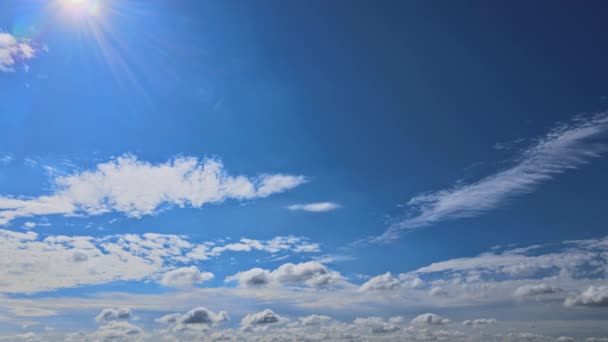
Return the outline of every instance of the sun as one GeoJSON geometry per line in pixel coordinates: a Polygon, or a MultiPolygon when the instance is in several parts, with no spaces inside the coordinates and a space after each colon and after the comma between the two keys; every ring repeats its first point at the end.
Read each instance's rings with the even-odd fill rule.
{"type": "Polygon", "coordinates": [[[60,3],[63,10],[67,13],[74,16],[83,17],[95,16],[99,15],[100,11],[99,0],[59,0],[60,3]]]}

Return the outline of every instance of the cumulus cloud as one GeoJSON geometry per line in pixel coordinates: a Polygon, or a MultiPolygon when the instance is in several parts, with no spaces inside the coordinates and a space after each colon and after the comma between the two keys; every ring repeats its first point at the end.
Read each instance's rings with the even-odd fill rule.
{"type": "Polygon", "coordinates": [[[226,282],[236,281],[241,287],[248,287],[274,285],[300,285],[304,284],[310,287],[318,287],[341,284],[344,280],[341,274],[329,269],[325,266],[315,261],[310,261],[297,264],[287,263],[280,266],[275,271],[270,271],[258,268],[251,269],[226,278],[226,282]]]}
{"type": "Polygon", "coordinates": [[[401,288],[412,289],[418,289],[424,287],[425,283],[416,273],[403,273],[397,276],[396,276],[389,272],[386,273],[382,274],[371,278],[360,287],[359,291],[367,292],[380,291],[388,291],[401,288]]]}
{"type": "Polygon", "coordinates": [[[520,297],[526,297],[543,295],[550,294],[558,293],[563,291],[562,289],[543,283],[539,284],[525,285],[518,287],[515,292],[513,296],[520,297]]]}
{"type": "Polygon", "coordinates": [[[238,273],[232,276],[227,277],[226,280],[228,282],[233,281],[237,281],[240,286],[251,287],[260,286],[264,286],[268,285],[271,281],[271,272],[267,270],[259,268],[254,268],[249,270],[238,273]]]}
{"type": "MultiPolygon", "coordinates": [[[[30,293],[117,281],[139,281],[149,279],[157,279],[166,286],[179,286],[198,283],[210,279],[211,273],[197,271],[193,266],[172,271],[175,263],[184,263],[218,257],[224,253],[242,253],[250,250],[230,249],[217,242],[207,242],[193,243],[184,236],[148,233],[140,235],[134,234],[110,235],[102,237],[50,235],[43,237],[32,231],[18,232],[0,229],[0,293],[30,293]]],[[[285,252],[289,251],[302,253],[299,247],[312,245],[306,239],[294,237],[277,237],[270,240],[255,240],[245,239],[250,245],[261,246],[257,250],[270,253],[285,252]]],[[[321,280],[323,275],[318,275],[317,280],[321,280]]]]}
{"type": "Polygon", "coordinates": [[[591,286],[578,295],[573,297],[570,297],[566,299],[564,304],[570,307],[574,306],[589,307],[608,307],[608,286],[591,286]]]}
{"type": "Polygon", "coordinates": [[[429,292],[429,295],[435,297],[443,297],[448,295],[448,293],[446,290],[439,286],[433,286],[429,292]]]}
{"type": "Polygon", "coordinates": [[[266,309],[261,312],[249,314],[244,317],[241,322],[241,325],[245,327],[247,326],[260,325],[264,325],[268,324],[279,323],[283,318],[275,313],[271,309],[266,309]]]}
{"type": "MultiPolygon", "coordinates": [[[[593,321],[592,325],[587,325],[572,333],[578,335],[578,339],[561,335],[548,327],[559,326],[563,329],[570,329],[568,321],[550,321],[546,323],[539,321],[533,332],[529,332],[527,326],[512,324],[495,325],[490,329],[470,329],[458,330],[457,326],[442,325],[416,324],[409,325],[401,319],[386,319],[382,317],[357,317],[350,323],[337,320],[324,316],[313,324],[301,324],[306,317],[296,318],[291,324],[281,324],[288,320],[279,316],[269,309],[259,313],[247,315],[248,320],[242,324],[241,329],[236,329],[223,325],[204,323],[194,323],[176,327],[173,322],[168,324],[173,328],[151,330],[145,334],[141,329],[127,322],[113,321],[92,333],[69,333],[64,337],[59,333],[26,333],[8,337],[0,336],[0,340],[16,341],[20,340],[33,341],[55,340],[74,341],[122,341],[143,340],[158,341],[162,340],[181,341],[350,341],[354,342],[373,341],[440,341],[463,342],[535,341],[540,342],[561,341],[578,341],[597,342],[606,341],[605,337],[595,337],[584,329],[591,327],[602,332],[604,322],[600,320],[593,321]]],[[[466,322],[477,322],[481,324],[494,324],[494,319],[479,319],[466,322]]]]}
{"type": "Polygon", "coordinates": [[[322,315],[314,315],[313,313],[313,315],[302,317],[298,320],[301,325],[307,326],[311,326],[324,324],[333,320],[331,317],[322,315]]]}
{"type": "Polygon", "coordinates": [[[412,319],[411,323],[415,325],[444,325],[449,323],[451,321],[448,319],[446,319],[438,315],[431,313],[426,313],[418,316],[413,319],[412,319]]]}
{"type": "Polygon", "coordinates": [[[112,321],[107,324],[102,326],[96,331],[88,336],[82,336],[81,334],[77,334],[71,338],[65,340],[84,341],[88,340],[97,341],[136,341],[143,337],[143,330],[140,328],[128,322],[120,321],[112,321]]]}
{"type": "Polygon", "coordinates": [[[95,169],[56,177],[53,181],[55,190],[52,194],[31,198],[0,197],[0,224],[5,224],[18,217],[55,214],[70,215],[82,214],[95,215],[111,212],[119,212],[135,218],[156,213],[168,205],[198,208],[210,203],[218,203],[228,199],[245,200],[265,197],[291,189],[306,182],[306,178],[298,175],[264,174],[256,177],[234,176],[228,175],[221,162],[211,159],[200,160],[194,157],[178,157],[163,163],[155,164],[141,161],[132,155],[124,155],[108,162],[99,164],[95,169]]]}
{"type": "Polygon", "coordinates": [[[499,206],[512,197],[534,191],[540,185],[550,180],[557,175],[577,167],[602,154],[608,149],[606,144],[593,141],[593,139],[604,137],[608,129],[608,113],[601,113],[589,116],[578,116],[572,122],[560,124],[523,151],[513,166],[482,179],[476,182],[415,196],[409,202],[411,216],[393,225],[382,235],[372,241],[382,243],[397,239],[400,231],[422,227],[441,221],[476,216],[499,206]]]}
{"type": "Polygon", "coordinates": [[[364,327],[368,329],[373,334],[382,334],[396,331],[401,328],[393,323],[385,322],[383,318],[377,317],[369,317],[367,318],[356,318],[353,322],[355,325],[364,327]]]}
{"type": "Polygon", "coordinates": [[[363,284],[360,288],[361,291],[379,291],[392,290],[397,288],[401,285],[400,280],[396,278],[389,272],[373,277],[363,284]]]}
{"type": "Polygon", "coordinates": [[[225,311],[223,311],[216,313],[204,307],[198,307],[191,310],[184,314],[172,314],[166,315],[156,320],[161,323],[180,324],[212,324],[224,322],[230,319],[225,311]]]}
{"type": "Polygon", "coordinates": [[[164,274],[159,283],[167,287],[186,288],[191,287],[196,284],[210,280],[214,278],[214,274],[210,272],[200,272],[200,270],[194,266],[184,267],[172,270],[164,274]]]}
{"type": "Polygon", "coordinates": [[[332,211],[342,207],[338,204],[333,202],[319,202],[317,203],[297,204],[291,205],[287,207],[289,210],[296,211],[319,212],[323,212],[332,211]]]}
{"type": "Polygon", "coordinates": [[[37,52],[30,41],[26,39],[19,39],[9,33],[0,31],[0,72],[10,72],[14,71],[14,67],[20,63],[22,63],[34,57],[37,52]]]}
{"type": "Polygon", "coordinates": [[[98,322],[105,322],[121,320],[128,320],[132,318],[132,311],[128,308],[120,308],[116,309],[112,308],[106,308],[108,309],[103,309],[100,313],[95,319],[98,322]]]}

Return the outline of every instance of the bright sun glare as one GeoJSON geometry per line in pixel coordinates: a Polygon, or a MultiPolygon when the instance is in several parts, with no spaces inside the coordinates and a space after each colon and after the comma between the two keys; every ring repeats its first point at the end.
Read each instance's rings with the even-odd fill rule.
{"type": "Polygon", "coordinates": [[[64,10],[72,15],[81,16],[95,16],[99,14],[99,0],[60,0],[62,6],[64,10]]]}

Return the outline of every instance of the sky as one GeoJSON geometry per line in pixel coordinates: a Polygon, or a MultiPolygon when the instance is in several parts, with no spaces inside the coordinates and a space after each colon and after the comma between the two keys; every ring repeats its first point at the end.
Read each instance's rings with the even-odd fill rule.
{"type": "Polygon", "coordinates": [[[4,0],[0,6],[0,341],[267,341],[608,341],[608,181],[608,45],[600,43],[608,30],[605,2],[588,0],[584,6],[568,1],[515,2],[385,1],[4,0]]]}

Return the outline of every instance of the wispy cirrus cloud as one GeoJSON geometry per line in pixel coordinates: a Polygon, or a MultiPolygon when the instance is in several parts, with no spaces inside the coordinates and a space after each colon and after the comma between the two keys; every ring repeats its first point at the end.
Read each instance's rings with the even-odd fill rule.
{"type": "Polygon", "coordinates": [[[29,40],[19,39],[9,33],[0,31],[0,72],[10,72],[14,71],[14,66],[35,56],[36,51],[35,49],[29,40]]]}
{"type": "Polygon", "coordinates": [[[391,225],[385,233],[371,241],[378,243],[384,243],[397,239],[401,231],[415,229],[443,221],[476,216],[502,205],[512,197],[532,192],[540,185],[560,174],[586,163],[593,158],[597,158],[608,150],[608,144],[598,141],[608,133],[608,112],[577,116],[570,122],[558,124],[547,134],[537,139],[535,143],[523,150],[512,167],[503,170],[475,182],[446,189],[418,195],[410,199],[408,203],[410,217],[391,225]]]}
{"type": "Polygon", "coordinates": [[[210,203],[218,203],[228,199],[243,200],[262,198],[294,188],[306,182],[306,177],[299,175],[273,174],[263,174],[254,177],[232,176],[225,171],[222,162],[212,159],[201,160],[194,157],[178,157],[163,163],[154,164],[140,160],[132,155],[125,155],[98,165],[95,169],[67,175],[56,176],[53,181],[55,190],[52,194],[31,198],[12,197],[0,196],[0,225],[10,223],[14,218],[53,214],[70,215],[97,215],[110,212],[118,212],[130,217],[138,217],[155,214],[165,206],[169,205],[198,208],[210,203]]]}
{"type": "Polygon", "coordinates": [[[316,202],[318,203],[295,204],[288,206],[287,208],[292,211],[297,211],[318,212],[326,212],[335,210],[340,208],[341,206],[340,204],[332,202],[316,202]]]}

